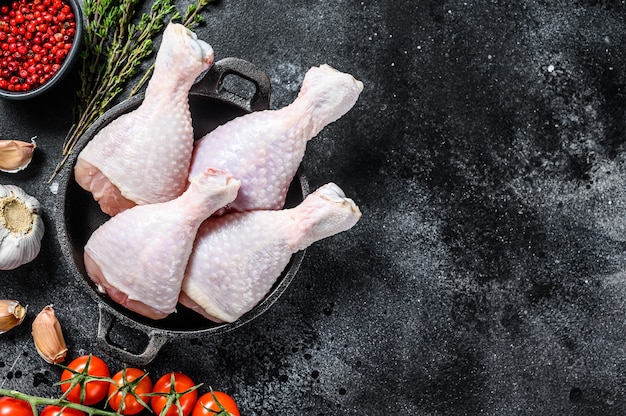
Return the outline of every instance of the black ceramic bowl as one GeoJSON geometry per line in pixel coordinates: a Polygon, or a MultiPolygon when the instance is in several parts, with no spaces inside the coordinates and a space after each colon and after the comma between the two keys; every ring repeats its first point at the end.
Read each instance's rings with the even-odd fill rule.
{"type": "MultiPolygon", "coordinates": [[[[60,211],[63,218],[58,222],[60,243],[73,274],[85,287],[98,303],[100,312],[99,330],[97,336],[99,347],[110,355],[132,365],[145,365],[153,359],[163,345],[171,339],[183,337],[200,337],[228,332],[249,322],[267,310],[284,291],[293,278],[304,256],[304,251],[296,253],[271,290],[259,304],[234,323],[217,324],[184,307],[179,307],[177,312],[162,320],[151,320],[124,308],[99,291],[86,274],[83,257],[84,247],[92,232],[109,217],[101,211],[91,195],[77,185],[72,171],[78,154],[100,129],[119,116],[133,110],[139,106],[144,97],[138,96],[121,103],[102,116],[81,138],[60,177],[60,211]],[[146,334],[147,339],[144,351],[132,352],[123,343],[131,340],[113,341],[111,333],[116,324],[146,334]]],[[[201,80],[190,90],[189,99],[196,140],[218,126],[238,116],[254,111],[267,109],[269,105],[270,83],[265,73],[246,61],[234,58],[227,58],[215,63],[201,80]],[[253,83],[255,91],[249,100],[222,89],[222,82],[229,74],[253,83]]],[[[290,187],[285,207],[292,207],[302,201],[309,191],[305,179],[299,171],[290,187]]]]}
{"type": "MultiPolygon", "coordinates": [[[[72,69],[78,60],[83,41],[84,25],[85,25],[84,16],[81,6],[80,0],[62,0],[71,6],[75,19],[76,25],[74,38],[70,49],[61,63],[61,67],[55,72],[53,76],[40,86],[27,91],[15,92],[0,88],[0,97],[13,100],[25,100],[37,97],[49,91],[60,83],[72,69]]],[[[0,5],[10,4],[11,2],[7,0],[0,0],[0,5]]]]}

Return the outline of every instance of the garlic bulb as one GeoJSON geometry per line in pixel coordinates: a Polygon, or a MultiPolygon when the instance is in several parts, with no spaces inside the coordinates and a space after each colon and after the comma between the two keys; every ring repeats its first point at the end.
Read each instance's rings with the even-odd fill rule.
{"type": "Polygon", "coordinates": [[[40,213],[41,207],[39,201],[25,192],[19,187],[14,185],[0,185],[0,270],[11,270],[31,261],[38,255],[41,247],[41,242],[44,232],[44,224],[40,213]]]}
{"type": "Polygon", "coordinates": [[[0,140],[0,171],[10,173],[14,173],[25,169],[31,161],[36,147],[35,138],[33,137],[30,143],[18,140],[0,140]]]}
{"type": "Polygon", "coordinates": [[[22,306],[18,301],[12,300],[0,300],[0,334],[4,333],[14,328],[22,323],[26,315],[26,307],[22,306]]]}

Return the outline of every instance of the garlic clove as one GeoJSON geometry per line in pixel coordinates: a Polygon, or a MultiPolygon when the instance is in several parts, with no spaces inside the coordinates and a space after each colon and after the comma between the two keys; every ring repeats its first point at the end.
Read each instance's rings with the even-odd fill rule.
{"type": "Polygon", "coordinates": [[[16,173],[26,168],[31,162],[36,146],[35,137],[32,137],[31,142],[27,142],[18,140],[0,140],[0,171],[10,173],[16,173]]]}
{"type": "Polygon", "coordinates": [[[26,307],[22,306],[18,301],[12,300],[0,300],[0,334],[4,333],[14,328],[22,323],[26,315],[26,307]]]}
{"type": "Polygon", "coordinates": [[[41,207],[37,199],[29,195],[22,189],[14,185],[0,185],[0,270],[11,270],[31,261],[38,255],[41,248],[41,242],[44,232],[44,223],[40,213],[41,207]]]}
{"type": "Polygon", "coordinates": [[[52,305],[48,305],[39,313],[33,322],[32,327],[32,333],[35,346],[40,356],[47,362],[51,364],[56,364],[64,361],[68,350],[64,338],[61,326],[56,316],[52,305]]]}

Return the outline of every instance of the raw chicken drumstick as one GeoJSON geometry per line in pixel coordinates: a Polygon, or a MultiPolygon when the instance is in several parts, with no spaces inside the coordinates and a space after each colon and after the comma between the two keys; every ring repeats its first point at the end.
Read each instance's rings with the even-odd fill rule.
{"type": "Polygon", "coordinates": [[[111,218],[94,232],[85,246],[84,260],[87,273],[100,290],[107,293],[114,301],[129,309],[152,319],[160,319],[175,311],[187,262],[191,253],[195,237],[200,224],[217,209],[235,198],[240,183],[229,174],[215,169],[207,169],[204,173],[192,178],[189,188],[179,197],[168,202],[136,206],[111,218]]]}
{"type": "Polygon", "coordinates": [[[179,301],[207,318],[217,322],[232,322],[254,307],[267,294],[290,260],[292,254],[319,240],[349,229],[359,220],[361,213],[353,201],[345,196],[342,190],[335,184],[329,183],[308,196],[298,207],[282,210],[262,210],[228,214],[209,218],[200,227],[187,268],[179,301]]]}
{"type": "Polygon", "coordinates": [[[310,68],[306,74],[298,96],[291,104],[281,109],[260,111],[241,116],[213,130],[195,143],[190,176],[208,167],[220,168],[230,172],[243,183],[236,199],[217,215],[230,211],[243,211],[261,209],[281,209],[284,204],[288,188],[304,155],[307,141],[314,137],[327,125],[337,120],[354,106],[364,85],[351,75],[337,71],[328,65],[310,68]]]}
{"type": "Polygon", "coordinates": [[[155,62],[155,69],[146,89],[144,101],[136,110],[118,117],[96,134],[79,155],[75,168],[75,178],[79,185],[91,193],[104,212],[112,216],[135,205],[168,201],[180,195],[188,184],[189,168],[194,138],[188,99],[188,93],[196,78],[213,63],[214,53],[212,47],[182,25],[169,23],[165,30],[155,62]]]}

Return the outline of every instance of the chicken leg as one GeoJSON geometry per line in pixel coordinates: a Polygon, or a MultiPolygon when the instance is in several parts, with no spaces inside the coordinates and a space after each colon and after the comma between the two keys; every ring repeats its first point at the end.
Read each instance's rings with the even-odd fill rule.
{"type": "Polygon", "coordinates": [[[179,302],[209,319],[218,322],[232,322],[254,307],[269,291],[288,263],[293,253],[304,249],[319,240],[349,229],[359,220],[361,213],[353,201],[345,196],[342,190],[335,184],[329,183],[308,196],[298,207],[282,210],[258,210],[210,217],[200,227],[184,278],[179,302]]]}
{"type": "Polygon", "coordinates": [[[196,78],[213,63],[214,53],[211,47],[182,25],[170,23],[166,28],[156,58],[154,72],[148,84],[143,102],[136,110],[118,117],[100,131],[95,136],[79,154],[75,168],[75,178],[80,186],[92,193],[103,211],[112,216],[135,205],[163,202],[176,198],[186,189],[194,138],[188,99],[188,93],[196,78]]]}
{"type": "Polygon", "coordinates": [[[226,170],[242,181],[241,188],[235,201],[216,214],[221,214],[231,211],[243,211],[261,209],[283,209],[288,188],[302,160],[308,140],[314,137],[327,125],[337,120],[354,106],[363,88],[363,84],[350,75],[336,70],[327,65],[310,68],[306,74],[298,96],[291,104],[281,109],[258,111],[238,117],[210,132],[195,143],[190,172],[191,176],[210,166],[226,170]]]}
{"type": "Polygon", "coordinates": [[[92,234],[85,247],[84,257],[87,274],[102,292],[106,292],[116,302],[129,309],[152,319],[162,319],[175,310],[187,262],[191,253],[195,237],[200,224],[217,209],[235,198],[240,182],[227,173],[208,168],[205,172],[192,178],[189,188],[179,197],[168,202],[136,206],[113,217],[102,225],[92,234]]]}

